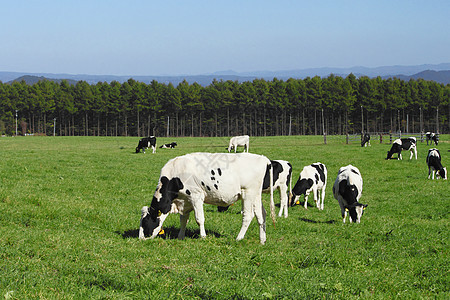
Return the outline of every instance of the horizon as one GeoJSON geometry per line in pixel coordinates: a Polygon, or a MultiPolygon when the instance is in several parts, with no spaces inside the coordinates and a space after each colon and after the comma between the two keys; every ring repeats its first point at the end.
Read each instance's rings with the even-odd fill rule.
{"type": "Polygon", "coordinates": [[[450,61],[450,35],[442,35],[442,31],[450,27],[450,1],[436,0],[426,2],[401,0],[393,2],[386,0],[373,2],[320,0],[314,2],[281,0],[275,3],[267,0],[212,2],[204,0],[191,1],[152,2],[137,0],[127,4],[121,1],[54,1],[41,1],[12,1],[4,3],[0,15],[0,26],[8,29],[0,32],[3,47],[0,48],[0,70],[26,73],[71,74],[129,76],[193,76],[232,70],[237,73],[250,72],[295,70],[317,68],[347,68],[361,66],[372,68],[396,65],[401,66],[433,64],[450,61]]]}
{"type": "MultiPolygon", "coordinates": [[[[430,69],[423,69],[423,71],[441,71],[450,70],[450,62],[444,62],[433,64],[427,63],[415,65],[389,65],[369,67],[361,65],[346,67],[336,67],[330,66],[314,67],[301,69],[279,70],[264,70],[246,71],[238,72],[234,70],[220,70],[208,73],[198,74],[146,74],[142,75],[128,74],[102,74],[74,73],[63,72],[59,73],[47,72],[33,72],[4,70],[0,70],[0,73],[5,73],[22,74],[22,76],[28,75],[32,76],[53,75],[85,76],[101,76],[124,77],[130,76],[141,77],[181,77],[185,76],[189,77],[204,76],[246,76],[256,76],[248,74],[271,73],[279,73],[286,72],[284,73],[313,70],[314,71],[320,70],[339,69],[345,71],[353,69],[361,68],[369,70],[374,70],[386,68],[411,68],[425,66],[432,66],[437,67],[442,66],[446,66],[446,68],[438,68],[438,70],[430,69]]],[[[406,74],[389,74],[392,75],[408,75],[406,74]]]]}

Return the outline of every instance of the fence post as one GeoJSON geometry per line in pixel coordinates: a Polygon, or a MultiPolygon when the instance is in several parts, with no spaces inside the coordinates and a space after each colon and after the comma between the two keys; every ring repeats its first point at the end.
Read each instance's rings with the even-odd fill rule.
{"type": "Polygon", "coordinates": [[[324,144],[327,144],[326,133],[325,131],[324,134],[324,144]]]}
{"type": "Polygon", "coordinates": [[[380,139],[380,144],[382,144],[382,133],[379,133],[380,139]]]}
{"type": "Polygon", "coordinates": [[[421,141],[423,144],[424,141],[423,132],[420,133],[421,137],[421,141]]]}
{"type": "Polygon", "coordinates": [[[390,138],[390,144],[392,144],[392,133],[390,130],[389,134],[390,138]]]}
{"type": "Polygon", "coordinates": [[[346,133],[346,144],[349,144],[349,135],[350,134],[346,133]]]}

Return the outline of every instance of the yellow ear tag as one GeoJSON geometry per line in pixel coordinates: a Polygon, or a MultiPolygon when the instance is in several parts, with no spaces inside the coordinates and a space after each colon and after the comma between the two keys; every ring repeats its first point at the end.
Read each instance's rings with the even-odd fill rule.
{"type": "Polygon", "coordinates": [[[160,212],[162,211],[158,211],[158,217],[160,217],[162,213],[160,212]]]}
{"type": "Polygon", "coordinates": [[[162,228],[158,234],[159,235],[161,235],[165,233],[163,229],[162,228]]]}
{"type": "Polygon", "coordinates": [[[349,211],[346,207],[345,210],[346,211],[348,212],[349,211]]]}
{"type": "Polygon", "coordinates": [[[300,201],[298,199],[296,202],[296,205],[300,205],[300,201]]]}
{"type": "Polygon", "coordinates": [[[367,209],[365,208],[367,207],[363,206],[363,210],[367,209]]]}

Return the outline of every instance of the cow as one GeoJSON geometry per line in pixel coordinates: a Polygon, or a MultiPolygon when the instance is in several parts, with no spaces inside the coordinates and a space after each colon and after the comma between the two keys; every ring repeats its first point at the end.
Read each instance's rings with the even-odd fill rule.
{"type": "MultiPolygon", "coordinates": [[[[292,177],[292,165],[288,161],[280,160],[271,160],[272,168],[273,169],[267,170],[264,179],[263,189],[262,192],[265,193],[270,193],[270,184],[269,186],[270,173],[268,173],[272,170],[273,174],[273,179],[272,190],[278,189],[280,193],[280,205],[279,218],[284,214],[285,218],[289,217],[288,216],[288,198],[287,189],[289,189],[291,193],[292,177]]],[[[229,206],[223,207],[218,205],[218,211],[223,212],[228,210],[229,206]]]]}
{"type": "Polygon", "coordinates": [[[245,135],[241,136],[236,136],[231,138],[229,143],[229,147],[227,149],[229,153],[234,147],[234,152],[236,153],[238,145],[239,146],[244,146],[244,153],[245,151],[248,152],[249,150],[249,137],[248,135],[245,135]]]}
{"type": "Polygon", "coordinates": [[[177,143],[175,142],[171,142],[173,143],[164,144],[159,147],[160,148],[168,149],[172,149],[176,147],[177,145],[177,143]]]}
{"type": "Polygon", "coordinates": [[[369,133],[365,133],[363,136],[361,143],[361,147],[365,147],[370,146],[370,135],[369,133]]]}
{"type": "MultiPolygon", "coordinates": [[[[280,210],[278,216],[281,217],[284,211],[284,217],[287,218],[288,216],[288,186],[290,194],[292,191],[292,165],[288,161],[282,160],[272,160],[273,182],[272,188],[273,190],[278,189],[280,194],[280,210]]],[[[263,192],[270,193],[270,189],[269,178],[270,174],[266,171],[263,187],[263,192]]]]}
{"type": "Polygon", "coordinates": [[[325,192],[327,181],[327,167],[322,163],[318,162],[304,167],[300,174],[297,182],[292,190],[289,197],[290,206],[293,206],[296,202],[296,198],[304,194],[305,196],[304,208],[307,209],[307,205],[308,197],[312,190],[314,196],[314,200],[318,209],[323,211],[324,207],[325,192]]]}
{"type": "Polygon", "coordinates": [[[402,156],[401,154],[402,150],[408,150],[411,152],[410,159],[411,160],[413,156],[413,152],[415,155],[415,159],[417,160],[416,137],[411,137],[409,138],[396,139],[393,143],[390,150],[387,152],[387,156],[386,159],[392,159],[393,154],[397,153],[398,154],[398,158],[396,159],[402,160],[402,156]]]}
{"type": "Polygon", "coordinates": [[[439,179],[439,177],[443,178],[445,181],[447,178],[447,169],[442,166],[441,161],[441,156],[439,150],[435,148],[431,149],[429,149],[426,161],[429,171],[428,179],[430,179],[431,174],[432,172],[432,178],[434,181],[435,175],[436,172],[436,178],[439,179]]]}
{"type": "Polygon", "coordinates": [[[348,165],[340,168],[335,182],[333,186],[333,192],[334,196],[338,201],[341,209],[341,213],[344,223],[346,222],[347,212],[349,212],[350,217],[349,219],[350,223],[360,223],[363,212],[368,205],[358,202],[361,197],[363,186],[363,182],[361,174],[358,168],[352,165],[348,165]]]}
{"type": "MultiPolygon", "coordinates": [[[[266,214],[262,202],[261,192],[266,171],[272,169],[272,165],[269,159],[261,155],[245,153],[234,154],[224,153],[192,153],[169,160],[161,170],[159,181],[151,203],[150,207],[144,206],[141,212],[139,239],[154,238],[159,233],[164,221],[170,212],[175,213],[180,213],[180,229],[178,239],[184,239],[186,227],[190,212],[194,211],[195,218],[200,228],[200,236],[205,238],[206,234],[204,224],[205,219],[203,208],[204,203],[219,206],[228,206],[242,199],[242,226],[236,240],[243,239],[251,221],[255,215],[259,226],[260,241],[263,245],[266,240],[266,214]]],[[[275,221],[273,194],[273,189],[270,194],[270,212],[273,222],[275,221]]],[[[268,180],[273,180],[272,174],[268,180]]]]}
{"type": "Polygon", "coordinates": [[[155,136],[151,136],[149,137],[143,138],[139,140],[138,146],[136,148],[136,153],[139,153],[142,148],[142,152],[145,153],[146,148],[152,147],[152,153],[155,153],[156,151],[156,138],[155,136]]]}
{"type": "Polygon", "coordinates": [[[426,132],[426,137],[427,145],[428,145],[430,140],[432,146],[433,143],[434,142],[437,147],[439,141],[439,137],[438,134],[430,132],[426,132]]]}

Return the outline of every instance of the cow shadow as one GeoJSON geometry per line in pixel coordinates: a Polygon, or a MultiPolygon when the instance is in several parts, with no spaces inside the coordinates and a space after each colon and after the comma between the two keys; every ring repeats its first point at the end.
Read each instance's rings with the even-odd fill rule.
{"type": "Polygon", "coordinates": [[[336,223],[336,220],[320,221],[313,220],[305,218],[300,218],[298,219],[304,222],[318,224],[332,224],[336,223]]]}
{"type": "MultiPolygon", "coordinates": [[[[160,235],[159,234],[156,238],[170,239],[169,240],[178,238],[178,234],[180,229],[173,226],[169,226],[171,227],[164,227],[164,234],[160,235]]],[[[117,234],[121,235],[123,239],[130,238],[138,238],[139,236],[139,229],[130,229],[132,230],[127,230],[123,232],[116,231],[117,234]]],[[[200,231],[199,229],[195,230],[190,229],[186,229],[185,237],[188,238],[195,239],[199,239],[200,237],[200,231]]],[[[208,236],[213,236],[217,238],[224,236],[219,233],[211,230],[206,230],[207,237],[208,236]]]]}

